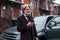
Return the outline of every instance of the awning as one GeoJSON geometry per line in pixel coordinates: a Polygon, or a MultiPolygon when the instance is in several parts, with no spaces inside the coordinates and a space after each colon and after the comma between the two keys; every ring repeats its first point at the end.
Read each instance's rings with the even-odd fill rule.
{"type": "Polygon", "coordinates": [[[8,2],[11,2],[11,4],[24,4],[24,3],[16,1],[9,0],[8,2]]]}
{"type": "Polygon", "coordinates": [[[40,10],[46,13],[46,12],[50,12],[50,10],[47,10],[43,8],[39,8],[39,10],[40,10]]]}
{"type": "Polygon", "coordinates": [[[7,3],[14,4],[18,4],[23,5],[24,3],[16,1],[8,0],[1,0],[0,2],[3,3],[7,3]]]}

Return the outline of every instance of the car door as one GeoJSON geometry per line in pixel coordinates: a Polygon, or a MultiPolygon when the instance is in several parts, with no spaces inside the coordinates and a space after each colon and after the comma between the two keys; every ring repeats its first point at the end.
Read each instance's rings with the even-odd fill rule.
{"type": "Polygon", "coordinates": [[[49,40],[60,40],[60,16],[56,16],[58,17],[55,17],[48,22],[46,26],[46,39],[49,40]]]}
{"type": "Polygon", "coordinates": [[[49,16],[42,16],[38,17],[35,17],[34,20],[36,29],[38,36],[40,36],[44,34],[44,33],[45,32],[41,31],[45,29],[45,24],[48,17],[49,16]]]}
{"type": "Polygon", "coordinates": [[[35,17],[34,20],[37,33],[39,40],[45,40],[46,39],[45,36],[45,28],[46,22],[48,18],[49,17],[51,16],[38,16],[40,17],[35,17]]]}

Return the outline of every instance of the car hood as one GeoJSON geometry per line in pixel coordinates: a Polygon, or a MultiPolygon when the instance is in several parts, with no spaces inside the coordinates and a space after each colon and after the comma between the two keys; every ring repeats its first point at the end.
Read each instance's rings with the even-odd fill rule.
{"type": "Polygon", "coordinates": [[[6,33],[15,34],[19,34],[21,33],[17,31],[17,26],[15,26],[10,28],[9,28],[4,31],[6,33]]]}

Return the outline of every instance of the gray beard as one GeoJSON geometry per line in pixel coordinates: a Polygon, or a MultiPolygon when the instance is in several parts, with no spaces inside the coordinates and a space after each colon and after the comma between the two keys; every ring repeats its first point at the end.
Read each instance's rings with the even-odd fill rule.
{"type": "Polygon", "coordinates": [[[31,17],[31,13],[29,13],[25,15],[30,15],[31,17]]]}

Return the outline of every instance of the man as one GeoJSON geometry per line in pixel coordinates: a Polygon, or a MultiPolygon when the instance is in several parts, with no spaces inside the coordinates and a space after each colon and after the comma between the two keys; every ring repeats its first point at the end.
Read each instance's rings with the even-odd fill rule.
{"type": "Polygon", "coordinates": [[[31,12],[30,7],[29,5],[25,5],[25,7],[21,10],[23,11],[23,15],[20,16],[17,20],[17,29],[20,33],[21,31],[21,40],[38,40],[36,29],[34,23],[33,19],[30,15],[31,12]]]}

